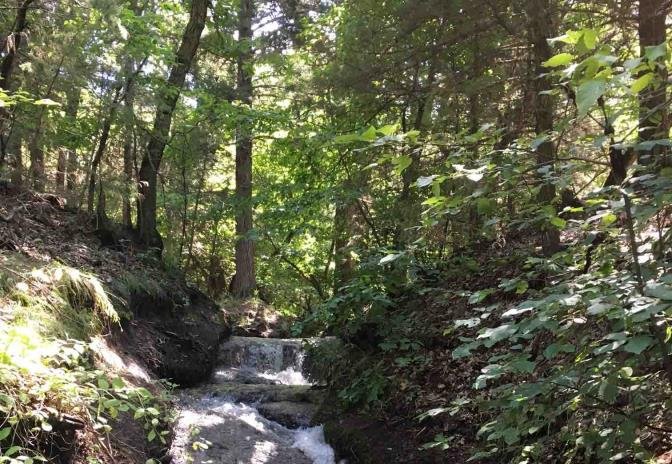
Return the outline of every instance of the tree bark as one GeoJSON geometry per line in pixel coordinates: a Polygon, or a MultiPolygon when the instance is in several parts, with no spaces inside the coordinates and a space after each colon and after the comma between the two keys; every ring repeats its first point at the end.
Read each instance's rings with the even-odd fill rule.
{"type": "MultiPolygon", "coordinates": [[[[252,171],[253,167],[252,160],[253,147],[252,128],[248,117],[241,117],[236,130],[236,201],[237,205],[235,259],[236,271],[231,284],[231,290],[234,296],[241,297],[249,297],[256,287],[255,260],[254,262],[255,244],[251,234],[253,226],[252,171]]],[[[253,0],[241,0],[238,19],[239,51],[237,62],[237,77],[238,97],[243,103],[246,109],[251,109],[253,94],[253,66],[254,52],[252,48],[252,22],[254,14],[254,7],[253,0]]]]}
{"type": "MultiPolygon", "coordinates": [[[[70,136],[65,148],[66,162],[66,177],[65,181],[66,185],[66,190],[69,192],[73,192],[76,186],[77,179],[78,163],[76,148],[76,136],[70,136]]],[[[79,87],[74,86],[67,94],[66,114],[70,120],[70,122],[74,124],[77,120],[77,116],[81,99],[81,93],[79,87]]]]}
{"type": "Polygon", "coordinates": [[[334,271],[333,290],[335,295],[354,278],[357,264],[354,254],[359,247],[364,246],[362,239],[367,229],[360,210],[361,193],[368,181],[366,172],[356,167],[357,171],[354,176],[347,179],[343,184],[344,192],[337,200],[334,218],[333,236],[334,248],[334,271]]]}
{"type": "Polygon", "coordinates": [[[101,132],[97,148],[94,154],[90,168],[87,195],[87,210],[90,214],[94,212],[94,204],[96,189],[98,170],[107,146],[111,129],[112,122],[116,115],[118,105],[118,101],[122,86],[121,83],[116,86],[109,114],[104,120],[102,125],[101,132]]]}
{"type": "MultiPolygon", "coordinates": [[[[553,181],[555,166],[555,147],[551,138],[554,125],[555,102],[553,96],[544,92],[552,90],[552,83],[546,75],[548,71],[542,64],[553,56],[553,52],[547,40],[555,36],[556,27],[555,22],[556,14],[551,0],[527,0],[526,5],[526,13],[528,20],[528,31],[531,48],[533,69],[532,86],[534,93],[534,101],[533,105],[536,123],[535,130],[536,134],[547,138],[539,146],[536,151],[536,162],[540,169],[546,169],[547,174],[540,176],[540,190],[537,196],[539,204],[545,206],[552,206],[556,196],[556,189],[553,181]]],[[[548,257],[560,250],[560,235],[558,230],[547,221],[541,227],[542,252],[548,257]]]]}
{"type": "Polygon", "coordinates": [[[23,156],[23,139],[24,137],[22,132],[15,122],[8,138],[7,149],[7,153],[10,157],[10,161],[9,166],[11,170],[11,180],[14,185],[22,185],[23,181],[23,173],[24,169],[23,156]]]}
{"type": "Polygon", "coordinates": [[[207,17],[208,0],[192,0],[191,5],[190,18],[186,27],[165,87],[159,94],[158,99],[154,124],[146,150],[143,157],[138,175],[139,192],[140,198],[137,221],[139,241],[145,246],[162,249],[163,245],[161,237],[157,230],[157,196],[158,174],[164,151],[167,144],[174,111],[182,88],[198,48],[207,17]]]}
{"type": "MultiPolygon", "coordinates": [[[[667,138],[669,134],[669,124],[667,108],[667,83],[668,73],[665,63],[666,56],[662,56],[650,63],[655,69],[655,86],[644,89],[639,95],[640,113],[640,122],[639,141],[643,142],[667,138]]],[[[657,46],[667,42],[666,21],[669,5],[668,0],[639,0],[639,18],[638,25],[641,56],[645,57],[647,47],[657,46]]],[[[663,147],[658,145],[649,150],[640,150],[638,154],[638,162],[645,165],[650,164],[663,154],[663,147]]]]}
{"type": "MultiPolygon", "coordinates": [[[[27,27],[27,14],[30,7],[34,0],[24,0],[18,2],[14,24],[11,33],[5,38],[5,46],[7,53],[0,63],[0,88],[6,92],[10,91],[12,87],[12,75],[18,62],[18,53],[24,38],[25,31],[27,27]]],[[[6,154],[7,135],[6,135],[9,116],[9,111],[3,107],[0,110],[0,168],[4,165],[6,154]]]]}
{"type": "Polygon", "coordinates": [[[37,132],[31,139],[28,145],[31,163],[30,166],[30,175],[32,186],[36,191],[43,191],[45,187],[46,181],[45,169],[44,152],[42,145],[41,129],[38,128],[37,132]]]}
{"type": "MultiPolygon", "coordinates": [[[[408,155],[412,160],[410,165],[402,172],[402,190],[397,200],[397,208],[399,220],[395,236],[395,241],[398,247],[402,248],[416,240],[418,236],[416,228],[420,225],[421,211],[419,204],[419,196],[414,188],[414,184],[420,176],[422,150],[416,147],[411,147],[408,151],[408,155]]],[[[422,73],[422,63],[417,63],[415,73],[412,97],[415,101],[409,102],[409,107],[415,105],[416,109],[413,129],[422,132],[427,130],[431,127],[432,109],[434,101],[434,87],[436,76],[435,63],[431,62],[423,84],[422,73]]]]}

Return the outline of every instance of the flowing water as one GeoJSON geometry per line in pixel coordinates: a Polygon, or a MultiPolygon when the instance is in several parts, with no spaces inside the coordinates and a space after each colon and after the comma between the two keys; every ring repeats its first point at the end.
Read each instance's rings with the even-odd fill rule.
{"type": "Polygon", "coordinates": [[[179,412],[171,453],[175,464],[335,464],[334,451],[325,441],[322,426],[311,427],[312,417],[321,399],[320,391],[314,389],[302,373],[303,356],[302,339],[268,339],[245,337],[232,337],[220,350],[220,365],[207,385],[181,392],[179,412]]]}

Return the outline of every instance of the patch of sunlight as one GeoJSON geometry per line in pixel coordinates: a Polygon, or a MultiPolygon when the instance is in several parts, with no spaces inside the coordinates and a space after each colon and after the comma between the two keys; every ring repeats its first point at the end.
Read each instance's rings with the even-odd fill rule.
{"type": "Polygon", "coordinates": [[[254,446],[254,451],[250,462],[254,464],[263,464],[269,462],[269,459],[273,457],[276,454],[277,446],[276,444],[269,441],[257,441],[254,446]]]}

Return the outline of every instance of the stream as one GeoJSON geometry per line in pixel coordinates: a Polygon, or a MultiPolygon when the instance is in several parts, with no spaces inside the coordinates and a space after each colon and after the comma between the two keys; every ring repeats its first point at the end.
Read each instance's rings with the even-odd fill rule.
{"type": "Polygon", "coordinates": [[[303,356],[302,339],[272,339],[245,337],[232,337],[220,347],[219,363],[209,383],[200,387],[182,391],[179,395],[178,416],[171,453],[175,464],[335,464],[334,450],[325,442],[322,426],[311,427],[312,418],[322,398],[321,392],[313,388],[302,372],[303,356]]]}

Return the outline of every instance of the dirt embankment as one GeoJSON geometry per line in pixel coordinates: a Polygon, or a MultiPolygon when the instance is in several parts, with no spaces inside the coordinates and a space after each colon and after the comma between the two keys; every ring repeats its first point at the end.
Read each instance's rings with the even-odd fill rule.
{"type": "MultiPolygon", "coordinates": [[[[213,369],[219,345],[231,332],[222,311],[213,301],[196,288],[186,283],[180,273],[166,268],[157,260],[135,249],[132,243],[123,239],[123,235],[110,242],[109,235],[102,236],[89,216],[68,208],[64,200],[56,195],[39,194],[0,182],[0,273],[20,276],[45,266],[62,265],[92,275],[101,282],[120,316],[120,322],[109,327],[95,350],[102,369],[140,384],[146,383],[154,389],[160,389],[157,379],[166,379],[179,386],[192,386],[206,379],[213,369]]],[[[135,426],[132,418],[121,417],[113,437],[122,450],[109,450],[110,462],[143,462],[150,457],[158,457],[161,453],[156,446],[148,446],[145,440],[147,433],[135,426]]],[[[82,457],[90,447],[81,436],[70,445],[78,451],[67,462],[87,462],[82,457]]]]}

